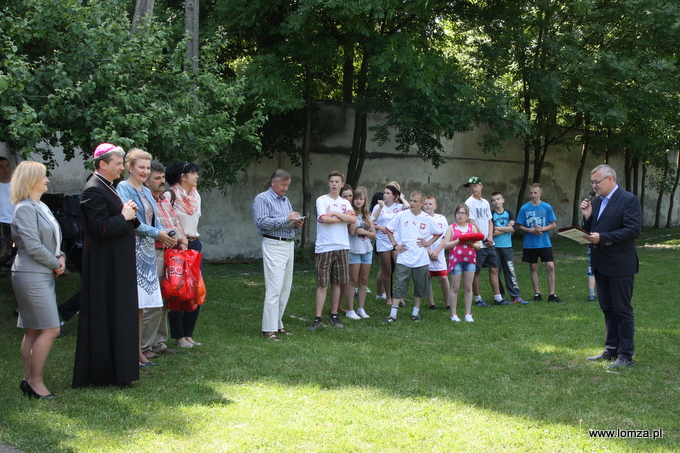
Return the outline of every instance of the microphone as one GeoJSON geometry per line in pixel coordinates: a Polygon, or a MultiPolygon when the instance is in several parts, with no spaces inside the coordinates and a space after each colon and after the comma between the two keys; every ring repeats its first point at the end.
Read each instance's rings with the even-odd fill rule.
{"type": "Polygon", "coordinates": [[[596,193],[594,190],[591,190],[587,199],[588,202],[591,202],[594,197],[595,197],[596,193]]]}

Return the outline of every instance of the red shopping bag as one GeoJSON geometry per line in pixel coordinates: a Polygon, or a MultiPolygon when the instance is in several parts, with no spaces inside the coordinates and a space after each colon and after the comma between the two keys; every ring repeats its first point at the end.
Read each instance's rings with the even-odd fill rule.
{"type": "Polygon", "coordinates": [[[194,250],[189,250],[167,249],[164,256],[166,267],[165,277],[161,286],[162,295],[166,300],[166,307],[172,310],[183,311],[193,311],[204,301],[206,292],[201,271],[201,266],[202,254],[194,250]]]}

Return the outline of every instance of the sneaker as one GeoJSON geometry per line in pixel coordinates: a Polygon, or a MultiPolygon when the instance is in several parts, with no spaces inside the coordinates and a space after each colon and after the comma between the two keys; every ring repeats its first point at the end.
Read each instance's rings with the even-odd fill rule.
{"type": "Polygon", "coordinates": [[[359,320],[362,318],[353,310],[349,311],[348,310],[345,314],[345,317],[351,319],[355,320],[359,320]]]}
{"type": "Polygon", "coordinates": [[[590,295],[588,298],[588,302],[594,302],[596,301],[596,297],[594,295],[590,295]]]}
{"type": "Polygon", "coordinates": [[[363,308],[361,308],[357,310],[357,313],[360,317],[366,319],[371,317],[365,312],[365,311],[363,308]]]}
{"type": "Polygon", "coordinates": [[[437,310],[436,309],[436,305],[434,304],[433,304],[429,306],[429,309],[433,311],[437,310]]]}
{"type": "Polygon", "coordinates": [[[344,328],[344,326],[337,315],[335,315],[330,317],[330,323],[333,327],[340,328],[344,328]]]}
{"type": "Polygon", "coordinates": [[[397,319],[391,316],[388,317],[381,322],[383,323],[392,323],[396,321],[397,319]]]}
{"type": "Polygon", "coordinates": [[[464,317],[465,321],[468,322],[474,322],[473,318],[471,314],[466,314],[464,317]]]}
{"type": "Polygon", "coordinates": [[[367,294],[370,294],[371,292],[371,291],[368,287],[367,289],[367,294]]]}
{"type": "Polygon", "coordinates": [[[542,297],[540,293],[536,293],[533,298],[533,301],[542,301],[542,297]]]}
{"type": "Polygon", "coordinates": [[[322,321],[320,318],[316,318],[313,322],[308,329],[314,331],[316,331],[319,327],[323,326],[322,321]]]}
{"type": "Polygon", "coordinates": [[[623,368],[632,367],[634,366],[634,362],[630,359],[620,357],[618,358],[617,358],[615,362],[611,364],[608,368],[611,369],[623,368]]]}
{"type": "Polygon", "coordinates": [[[475,305],[481,307],[485,307],[485,308],[489,307],[489,305],[485,303],[483,299],[481,299],[477,301],[476,300],[475,305]]]}
{"type": "Polygon", "coordinates": [[[381,294],[383,295],[376,295],[376,299],[378,300],[383,299],[381,300],[386,300],[387,298],[386,293],[381,294]]]}
{"type": "Polygon", "coordinates": [[[457,322],[461,322],[460,318],[456,315],[453,316],[449,318],[451,319],[449,320],[457,322]]]}
{"type": "Polygon", "coordinates": [[[504,299],[503,299],[499,301],[498,300],[494,300],[494,305],[509,305],[510,303],[510,302],[504,299]]]}
{"type": "Polygon", "coordinates": [[[525,300],[518,296],[518,297],[513,298],[513,302],[516,304],[529,304],[529,302],[525,300]]]}
{"type": "Polygon", "coordinates": [[[412,320],[415,322],[419,322],[421,319],[422,318],[418,315],[412,315],[412,320]]]}
{"type": "Polygon", "coordinates": [[[548,302],[563,303],[563,301],[555,294],[549,295],[548,302]]]}

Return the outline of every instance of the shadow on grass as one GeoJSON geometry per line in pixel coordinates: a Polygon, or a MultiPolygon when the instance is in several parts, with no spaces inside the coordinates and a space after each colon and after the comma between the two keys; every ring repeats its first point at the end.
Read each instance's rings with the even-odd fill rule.
{"type": "MultiPolygon", "coordinates": [[[[608,440],[624,449],[646,446],[662,451],[677,451],[680,414],[678,403],[680,365],[677,361],[680,335],[675,292],[674,250],[641,251],[642,272],[636,280],[636,368],[609,373],[606,363],[588,363],[584,357],[601,351],[604,328],[599,306],[578,300],[585,279],[582,259],[564,260],[557,273],[565,304],[535,303],[473,310],[476,323],[452,323],[444,310],[423,310],[421,323],[410,321],[410,306],[400,310],[398,322],[388,325],[379,323],[390,311],[383,303],[368,296],[369,320],[345,321],[346,329],[323,328],[316,332],[307,331],[314,305],[314,273],[303,267],[297,272],[284,323],[295,335],[275,344],[260,338],[261,301],[264,290],[262,276],[251,268],[246,271],[231,266],[207,266],[206,273],[209,295],[200,317],[195,338],[206,345],[159,358],[160,367],[143,371],[141,379],[131,390],[100,389],[70,390],[76,322],[67,323],[65,337],[58,340],[48,363],[47,380],[60,399],[53,402],[29,401],[20,396],[18,385],[21,373],[18,351],[22,331],[10,327],[12,321],[6,281],[0,279],[3,323],[1,337],[5,347],[0,375],[6,390],[1,397],[0,431],[3,440],[31,451],[98,451],[92,437],[134,447],[146,434],[165,434],[180,438],[191,437],[201,427],[192,422],[198,414],[222,412],[246,404],[250,387],[308,388],[337,391],[339,399],[361,399],[362,392],[370,390],[390,400],[453,402],[488,411],[503,419],[508,416],[541,424],[600,429],[665,429],[663,442],[645,443],[640,440],[608,440]]],[[[518,267],[521,287],[529,287],[526,269],[518,267]]],[[[75,278],[59,291],[62,300],[73,290],[75,278]]],[[[490,419],[488,430],[504,430],[490,419]]]]}

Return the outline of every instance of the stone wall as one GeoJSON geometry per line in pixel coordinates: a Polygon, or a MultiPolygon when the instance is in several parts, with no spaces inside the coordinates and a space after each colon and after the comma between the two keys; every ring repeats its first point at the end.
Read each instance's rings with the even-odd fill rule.
{"type": "MultiPolygon", "coordinates": [[[[523,151],[520,142],[510,141],[505,144],[503,155],[484,155],[479,144],[485,131],[480,127],[471,132],[458,135],[444,144],[445,164],[437,168],[419,158],[415,153],[403,154],[395,151],[396,144],[391,141],[380,147],[369,139],[367,147],[368,154],[359,183],[367,188],[370,194],[382,190],[388,181],[395,180],[399,182],[405,195],[416,188],[437,198],[439,210],[452,222],[454,208],[468,197],[468,191],[461,186],[470,176],[479,176],[485,184],[483,194],[488,199],[493,191],[504,192],[507,208],[514,211],[519,197],[528,202],[528,195],[518,193],[521,183],[523,168],[523,151]]],[[[288,194],[295,210],[302,211],[301,170],[292,165],[285,154],[270,160],[252,164],[250,168],[239,176],[237,185],[229,186],[225,196],[217,190],[203,193],[203,215],[199,229],[206,259],[217,260],[240,258],[257,258],[261,256],[260,239],[255,230],[250,209],[253,198],[268,187],[270,176],[276,168],[284,168],[294,176],[288,194]]],[[[327,193],[327,175],[332,170],[346,171],[352,139],[353,110],[345,104],[332,102],[320,102],[320,113],[323,126],[312,144],[310,168],[312,189],[312,205],[317,196],[327,193]]],[[[580,149],[554,148],[549,151],[545,161],[541,182],[544,188],[543,200],[552,205],[558,218],[558,227],[570,226],[575,177],[580,153],[580,149]]],[[[71,194],[79,191],[89,172],[85,170],[81,159],[77,158],[69,162],[64,162],[50,174],[50,192],[71,194]]],[[[645,203],[645,225],[652,225],[657,194],[648,188],[645,203]]],[[[603,160],[591,156],[587,163],[581,193],[585,197],[591,189],[589,183],[589,171],[603,160]]],[[[614,154],[610,158],[610,164],[619,172],[619,181],[623,186],[623,156],[614,154]]],[[[315,235],[315,213],[311,212],[311,238],[315,235]]],[[[380,119],[376,114],[369,118],[369,126],[380,119]]],[[[0,154],[6,154],[6,149],[0,148],[0,154]]]]}

